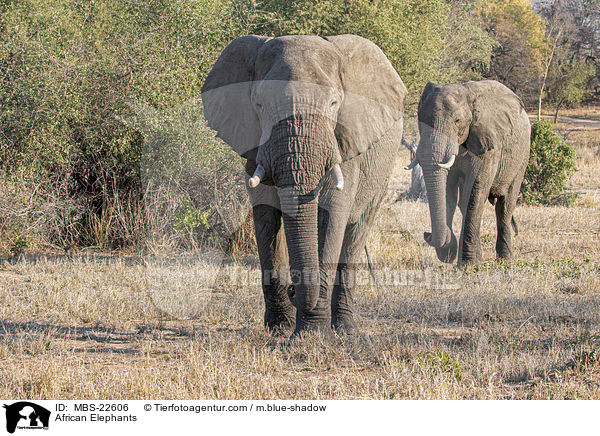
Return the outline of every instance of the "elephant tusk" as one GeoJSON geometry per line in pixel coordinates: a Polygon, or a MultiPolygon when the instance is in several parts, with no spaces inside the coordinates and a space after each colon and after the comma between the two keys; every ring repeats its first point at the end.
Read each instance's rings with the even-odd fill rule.
{"type": "Polygon", "coordinates": [[[404,167],[405,170],[412,170],[417,164],[418,166],[418,160],[416,156],[415,156],[409,165],[404,167]]]}
{"type": "Polygon", "coordinates": [[[452,155],[449,160],[445,163],[439,163],[437,164],[440,168],[449,169],[452,167],[455,161],[455,157],[456,156],[452,155]]]}
{"type": "Polygon", "coordinates": [[[262,179],[264,178],[265,174],[265,170],[263,166],[259,164],[256,169],[253,175],[248,181],[248,185],[250,188],[254,188],[259,185],[262,179]]]}
{"type": "Polygon", "coordinates": [[[343,190],[344,186],[344,178],[339,164],[336,164],[333,168],[333,178],[334,176],[335,185],[337,190],[343,190]]]}

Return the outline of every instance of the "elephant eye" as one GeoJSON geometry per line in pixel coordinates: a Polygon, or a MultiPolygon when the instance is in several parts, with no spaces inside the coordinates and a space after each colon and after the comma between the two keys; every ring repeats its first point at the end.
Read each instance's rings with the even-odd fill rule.
{"type": "Polygon", "coordinates": [[[337,103],[337,100],[335,100],[331,102],[331,106],[333,106],[337,105],[338,101],[337,103]]]}
{"type": "Polygon", "coordinates": [[[262,110],[262,106],[263,108],[262,104],[258,103],[256,103],[256,106],[257,108],[262,110]]]}

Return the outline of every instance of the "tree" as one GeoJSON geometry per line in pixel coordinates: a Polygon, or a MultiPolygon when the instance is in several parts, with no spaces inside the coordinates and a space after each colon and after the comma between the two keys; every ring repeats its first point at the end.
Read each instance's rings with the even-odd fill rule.
{"type": "Polygon", "coordinates": [[[449,81],[475,77],[473,66],[486,65],[491,54],[492,41],[479,27],[470,2],[465,0],[289,0],[257,0],[257,9],[272,13],[274,18],[258,27],[260,33],[275,36],[287,34],[305,34],[328,35],[347,33],[354,33],[369,39],[379,45],[397,70],[408,88],[413,91],[413,100],[429,80],[449,81]]]}
{"type": "Polygon", "coordinates": [[[542,111],[542,103],[551,66],[555,56],[558,44],[561,39],[563,31],[563,27],[559,25],[557,29],[550,24],[547,31],[547,38],[549,42],[549,47],[545,54],[543,61],[543,70],[539,78],[538,106],[537,115],[537,121],[541,121],[542,111]]]}
{"type": "MultiPolygon", "coordinates": [[[[556,96],[570,94],[576,100],[581,100],[572,92],[566,92],[567,87],[573,89],[575,82],[586,88],[596,87],[596,94],[600,90],[600,77],[598,45],[600,40],[600,0],[547,0],[536,3],[536,7],[547,23],[547,34],[553,48],[547,55],[545,74],[540,82],[539,107],[540,114],[543,97],[555,104],[558,103],[558,109],[567,102],[556,96]],[[548,96],[543,95],[546,82],[550,85],[561,90],[548,90],[548,96]],[[566,87],[560,82],[565,79],[569,82],[566,87]],[[583,79],[587,72],[588,79],[583,79]]],[[[582,94],[586,94],[582,88],[582,94]]]]}
{"type": "Polygon", "coordinates": [[[490,66],[484,73],[486,77],[493,78],[502,82],[526,100],[532,100],[537,86],[539,75],[544,71],[544,60],[548,51],[548,44],[545,32],[545,24],[541,17],[535,13],[529,0],[486,0],[480,4],[479,9],[483,27],[497,43],[493,51],[490,66]]]}
{"type": "Polygon", "coordinates": [[[562,21],[563,26],[567,27],[568,32],[567,36],[571,54],[577,58],[598,57],[600,38],[600,0],[544,0],[535,2],[535,9],[548,21],[562,21]]]}
{"type": "Polygon", "coordinates": [[[549,102],[553,104],[555,108],[554,122],[557,122],[559,111],[562,108],[581,102],[585,96],[588,89],[587,85],[590,79],[594,76],[596,69],[593,64],[583,61],[575,61],[571,63],[564,63],[556,67],[552,75],[552,81],[549,87],[548,96],[549,102]]]}
{"type": "Polygon", "coordinates": [[[445,35],[440,59],[441,69],[444,81],[463,81],[482,78],[480,72],[484,69],[489,68],[492,53],[496,43],[480,26],[480,19],[477,13],[477,9],[482,0],[452,0],[451,9],[447,19],[449,32],[445,35]]]}

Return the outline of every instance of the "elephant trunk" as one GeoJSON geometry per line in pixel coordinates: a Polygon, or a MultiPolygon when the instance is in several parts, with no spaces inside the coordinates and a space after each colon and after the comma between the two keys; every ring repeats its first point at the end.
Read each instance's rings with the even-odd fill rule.
{"type": "Polygon", "coordinates": [[[320,277],[318,247],[318,231],[317,227],[318,219],[317,213],[318,209],[318,201],[315,195],[298,195],[294,187],[281,188],[279,192],[290,264],[290,272],[295,293],[294,303],[301,312],[309,312],[315,308],[318,302],[320,286],[320,277]]]}
{"type": "Polygon", "coordinates": [[[424,176],[428,197],[430,215],[432,230],[431,238],[426,242],[435,247],[442,247],[450,242],[450,233],[446,221],[446,192],[447,170],[428,165],[423,168],[424,176]]]}
{"type": "Polygon", "coordinates": [[[437,125],[429,132],[430,136],[422,137],[417,153],[423,172],[427,193],[432,231],[424,235],[427,243],[435,248],[437,256],[443,262],[453,262],[456,257],[458,245],[454,234],[448,224],[447,219],[448,215],[446,194],[448,173],[455,160],[455,155],[458,150],[458,144],[443,133],[443,126],[437,125]]]}
{"type": "Polygon", "coordinates": [[[280,121],[274,125],[269,140],[260,146],[257,157],[257,161],[262,167],[267,168],[275,185],[281,188],[294,187],[297,195],[307,195],[316,188],[326,171],[334,168],[336,187],[343,190],[343,176],[338,165],[341,160],[331,120],[323,116],[297,113],[280,121]]]}

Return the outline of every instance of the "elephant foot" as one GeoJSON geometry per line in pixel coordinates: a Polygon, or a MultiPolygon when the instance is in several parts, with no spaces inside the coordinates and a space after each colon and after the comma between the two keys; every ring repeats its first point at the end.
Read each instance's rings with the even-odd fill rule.
{"type": "Polygon", "coordinates": [[[295,310],[292,306],[290,309],[284,310],[273,310],[269,309],[265,310],[264,319],[264,324],[267,329],[271,332],[275,334],[280,334],[288,331],[295,328],[295,310]]]}
{"type": "Polygon", "coordinates": [[[479,239],[477,238],[475,243],[465,246],[464,243],[462,248],[461,255],[458,262],[458,268],[463,269],[475,266],[483,262],[483,257],[481,245],[482,244],[478,243],[479,239]]]}
{"type": "Polygon", "coordinates": [[[279,297],[270,297],[265,305],[264,324],[267,329],[274,333],[280,333],[288,331],[295,328],[296,314],[296,310],[287,297],[284,290],[279,297]]]}
{"type": "Polygon", "coordinates": [[[358,327],[355,321],[352,313],[346,313],[342,314],[334,314],[332,321],[332,327],[337,333],[351,335],[358,333],[358,327]]]}
{"type": "Polygon", "coordinates": [[[506,261],[512,261],[513,259],[513,255],[512,250],[508,247],[503,247],[496,250],[497,259],[502,259],[506,261]]]}
{"type": "Polygon", "coordinates": [[[464,257],[458,261],[458,267],[462,270],[478,265],[480,262],[476,255],[472,257],[464,257]]]}
{"type": "Polygon", "coordinates": [[[313,331],[326,332],[331,332],[331,322],[329,317],[323,313],[303,313],[297,310],[296,319],[296,326],[292,336],[298,336],[304,333],[313,331]]]}
{"type": "Polygon", "coordinates": [[[499,254],[497,253],[496,261],[506,262],[510,262],[514,259],[512,255],[512,253],[505,253],[499,254]]]}

